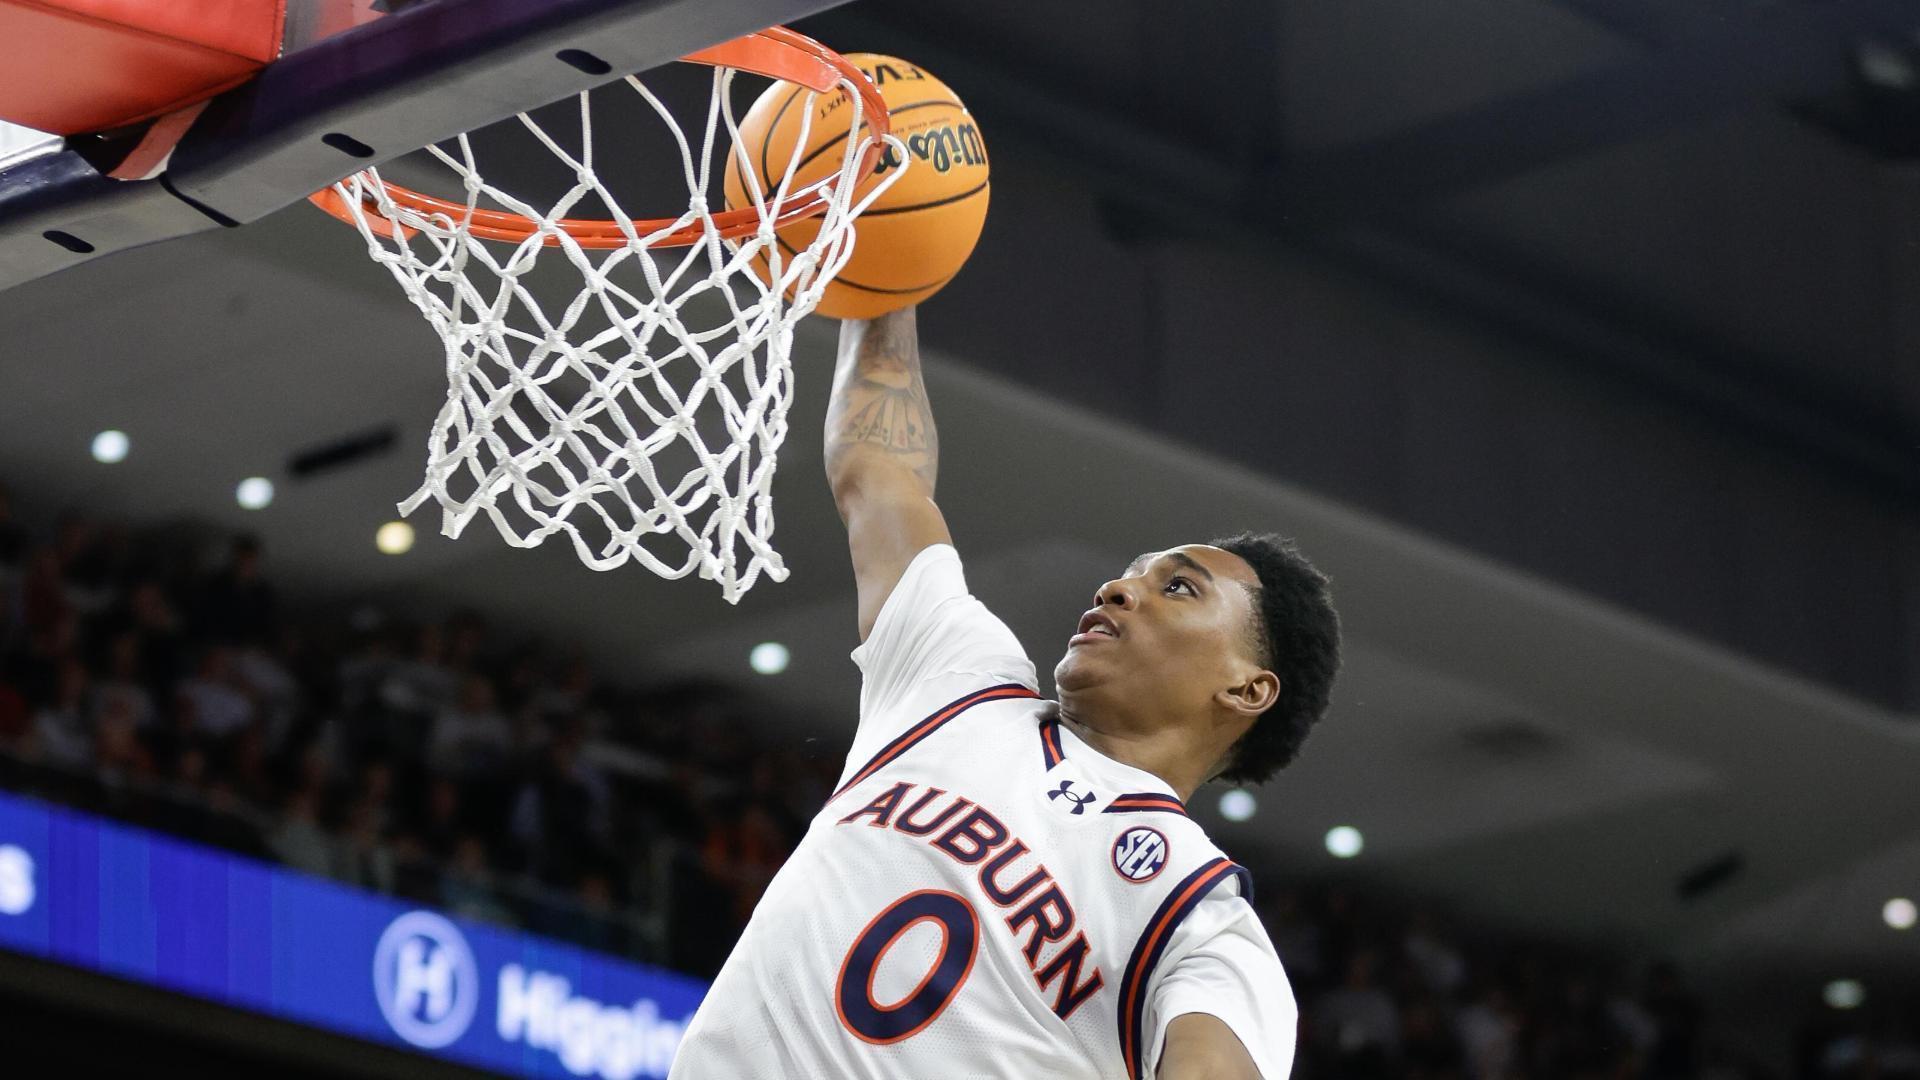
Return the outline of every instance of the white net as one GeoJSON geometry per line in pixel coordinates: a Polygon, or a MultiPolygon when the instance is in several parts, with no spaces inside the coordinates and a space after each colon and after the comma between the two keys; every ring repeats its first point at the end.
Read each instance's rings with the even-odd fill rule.
{"type": "MultiPolygon", "coordinates": [[[[397,200],[376,169],[357,174],[336,186],[377,263],[385,266],[444,341],[448,396],[432,427],[425,481],[399,508],[406,515],[431,499],[441,507],[443,534],[456,538],[478,512],[487,514],[508,544],[530,548],[563,531],[586,566],[606,571],[636,561],[665,578],[697,574],[720,584],[725,600],[736,603],[762,573],[778,582],[788,573],[774,546],[771,489],[792,395],[792,332],[852,253],[852,221],[903,172],[894,168],[860,188],[870,134],[856,118],[811,243],[794,253],[777,243],[773,224],[807,194],[794,176],[809,135],[804,127],[783,175],[766,191],[752,167],[741,168],[760,223],[751,236],[726,241],[713,221],[716,146],[744,156],[730,90],[735,71],[716,67],[699,147],[694,147],[663,102],[636,77],[624,80],[668,127],[680,152],[689,196],[685,211],[670,224],[640,234],[594,169],[592,101],[579,95],[580,151],[571,151],[526,113],[518,119],[575,179],[553,204],[538,208],[483,180],[469,137],[429,150],[461,183],[466,205],[426,211],[397,200]],[[605,248],[584,246],[560,222],[597,201],[617,227],[605,248]],[[482,239],[475,214],[491,205],[528,219],[538,228],[517,243],[482,239]],[[564,261],[581,281],[573,295],[538,298],[530,275],[543,258],[564,261]],[[772,283],[753,272],[756,258],[772,283]]],[[[889,135],[897,162],[909,157],[889,135]]]]}

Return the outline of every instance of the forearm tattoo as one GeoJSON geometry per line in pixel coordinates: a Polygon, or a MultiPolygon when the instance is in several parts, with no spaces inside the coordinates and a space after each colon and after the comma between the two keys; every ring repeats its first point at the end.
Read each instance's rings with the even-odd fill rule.
{"type": "Polygon", "coordinates": [[[826,462],[832,472],[854,446],[872,446],[911,469],[932,489],[937,471],[938,437],[919,361],[914,313],[910,310],[871,321],[856,335],[844,336],[826,428],[826,462]]]}

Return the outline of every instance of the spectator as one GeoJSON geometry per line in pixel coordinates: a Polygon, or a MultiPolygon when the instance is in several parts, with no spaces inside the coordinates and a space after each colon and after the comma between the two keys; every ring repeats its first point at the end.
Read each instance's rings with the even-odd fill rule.
{"type": "Polygon", "coordinates": [[[235,794],[250,805],[259,806],[271,805],[277,786],[270,770],[264,732],[257,724],[241,730],[231,745],[229,762],[225,771],[235,794]]]}
{"type": "Polygon", "coordinates": [[[5,666],[0,666],[0,750],[18,753],[32,731],[32,718],[28,699],[6,670],[5,666]]]}
{"type": "Polygon", "coordinates": [[[317,794],[308,788],[293,793],[286,801],[278,828],[269,837],[269,846],[279,860],[290,867],[318,876],[326,876],[333,867],[332,846],[319,824],[319,804],[317,794]]]}
{"type": "Polygon", "coordinates": [[[1326,969],[1323,934],[1318,922],[1310,917],[1306,910],[1304,897],[1298,889],[1278,890],[1276,898],[1266,906],[1263,916],[1278,954],[1297,991],[1316,988],[1322,984],[1326,969]]]}
{"type": "Polygon", "coordinates": [[[1456,1026],[1465,1055],[1468,1075],[1474,1080],[1508,1080],[1518,1074],[1519,1054],[1519,1039],[1522,1023],[1511,997],[1503,986],[1489,984],[1472,997],[1458,1015],[1456,1026]]]}
{"type": "Polygon", "coordinates": [[[406,756],[418,755],[426,743],[429,730],[442,711],[455,704],[461,685],[460,676],[445,664],[445,637],[439,624],[429,623],[417,629],[412,655],[389,666],[377,693],[391,727],[384,738],[395,751],[406,756]]]}
{"type": "Polygon", "coordinates": [[[443,879],[441,903],[449,912],[459,916],[493,923],[510,925],[515,921],[513,912],[500,901],[484,843],[475,834],[465,834],[456,844],[453,865],[443,879]]]}
{"type": "Polygon", "coordinates": [[[393,853],[384,845],[379,825],[381,809],[372,799],[363,798],[354,802],[347,810],[344,834],[333,847],[334,862],[331,875],[340,880],[381,893],[393,893],[396,880],[396,867],[393,853]]]}
{"type": "Polygon", "coordinates": [[[1466,1059],[1458,1038],[1452,1030],[1437,999],[1424,995],[1414,1000],[1402,1013],[1400,1042],[1405,1064],[1404,1077],[1408,1080],[1464,1080],[1466,1059]]]}
{"type": "Polygon", "coordinates": [[[171,757],[163,774],[162,787],[166,798],[157,804],[156,820],[161,830],[196,839],[203,831],[209,763],[205,749],[196,744],[187,744],[171,757]]]}
{"type": "Polygon", "coordinates": [[[553,724],[529,703],[516,710],[509,719],[509,754],[513,761],[535,762],[543,759],[553,738],[553,724]]]}
{"type": "Polygon", "coordinates": [[[401,748],[394,737],[390,710],[384,698],[387,683],[401,665],[387,632],[377,629],[361,631],[351,652],[339,661],[333,674],[335,699],[341,719],[341,732],[347,754],[356,757],[374,753],[384,753],[401,748]]]}
{"type": "Polygon", "coordinates": [[[1563,977],[1559,994],[1539,1010],[1542,1021],[1536,1034],[1535,1056],[1539,1063],[1538,1073],[1576,1080],[1606,1080],[1630,1060],[1628,1043],[1614,1027],[1604,1003],[1587,974],[1576,972],[1563,977]]]}
{"type": "Polygon", "coordinates": [[[826,803],[834,788],[840,766],[836,761],[823,770],[821,760],[789,749],[776,764],[775,757],[765,756],[760,759],[777,788],[777,794],[773,797],[783,821],[789,823],[791,833],[796,841],[804,832],[813,815],[826,803]]]}
{"type": "Polygon", "coordinates": [[[1691,1077],[1695,1069],[1700,1020],[1700,1007],[1681,981],[1677,968],[1668,961],[1653,966],[1649,972],[1646,991],[1641,1002],[1648,1013],[1653,1017],[1658,1033],[1647,1059],[1647,1075],[1650,1080],[1691,1077]]]}
{"type": "Polygon", "coordinates": [[[401,830],[393,834],[389,842],[394,864],[394,894],[415,903],[430,904],[437,903],[441,892],[440,872],[436,860],[423,846],[418,836],[410,831],[401,830]]]}
{"type": "Polygon", "coordinates": [[[213,641],[239,646],[260,644],[270,640],[275,626],[275,598],[273,590],[263,577],[263,552],[259,541],[251,536],[239,536],[232,543],[227,564],[201,587],[197,615],[199,634],[213,641]]]}
{"type": "Polygon", "coordinates": [[[195,676],[182,681],[176,689],[178,707],[191,711],[195,731],[207,740],[223,743],[232,739],[254,719],[254,702],[234,669],[232,648],[222,645],[213,645],[204,650],[195,676]]]}
{"type": "Polygon", "coordinates": [[[42,547],[29,554],[22,590],[22,618],[25,630],[30,638],[46,634],[58,627],[72,612],[57,551],[51,547],[42,547]]]}
{"type": "Polygon", "coordinates": [[[743,924],[788,852],[791,846],[781,829],[778,820],[759,799],[749,799],[719,812],[709,826],[702,851],[702,866],[709,878],[731,895],[733,916],[739,924],[743,924]]]}
{"type": "Polygon", "coordinates": [[[530,696],[530,703],[534,711],[551,724],[556,725],[583,713],[591,706],[594,692],[594,674],[584,656],[574,655],[564,666],[558,680],[551,684],[538,686],[530,696]]]}
{"type": "Polygon", "coordinates": [[[119,625],[138,639],[138,652],[144,661],[145,675],[142,681],[148,687],[171,688],[183,669],[185,646],[179,620],[164,586],[157,579],[144,579],[133,585],[118,617],[119,625]]]}
{"type": "Polygon", "coordinates": [[[218,775],[212,775],[204,783],[202,800],[205,809],[196,838],[204,843],[252,858],[268,858],[273,850],[250,819],[249,807],[240,800],[229,781],[218,775]]]}
{"type": "Polygon", "coordinates": [[[580,760],[578,736],[570,733],[555,740],[548,749],[544,767],[523,785],[515,800],[511,831],[529,856],[530,867],[541,880],[553,885],[570,887],[580,878],[588,862],[602,850],[608,833],[606,778],[580,760]]]}
{"type": "Polygon", "coordinates": [[[1320,997],[1315,1011],[1319,1020],[1330,1031],[1336,1055],[1349,1071],[1378,1071],[1383,1063],[1398,1053],[1401,1027],[1398,1010],[1392,998],[1376,984],[1380,957],[1370,950],[1361,950],[1351,957],[1343,984],[1320,997]]]}
{"type": "Polygon", "coordinates": [[[445,667],[457,676],[474,673],[482,669],[486,648],[486,624],[478,615],[471,612],[461,612],[448,620],[445,635],[445,667]]]}
{"type": "Polygon", "coordinates": [[[427,756],[430,767],[439,773],[461,778],[493,778],[505,773],[512,737],[508,722],[496,709],[494,688],[490,678],[475,674],[464,680],[457,703],[441,708],[434,720],[427,756]]]}
{"type": "Polygon", "coordinates": [[[297,628],[285,627],[277,632],[272,642],[257,641],[240,646],[233,654],[233,670],[236,681],[254,702],[259,718],[269,733],[269,741],[276,745],[284,741],[292,731],[305,696],[292,666],[301,659],[305,639],[297,628]]]}
{"type": "Polygon", "coordinates": [[[356,807],[365,807],[370,815],[374,832],[382,836],[390,829],[395,776],[395,767],[391,761],[384,759],[374,759],[363,763],[359,768],[359,787],[354,800],[356,807]]]}
{"type": "Polygon", "coordinates": [[[108,644],[105,674],[95,685],[94,709],[99,713],[116,704],[122,708],[127,719],[138,729],[148,728],[157,720],[153,696],[146,686],[140,636],[132,630],[124,630],[113,635],[108,644]]]}
{"type": "Polygon", "coordinates": [[[351,712],[372,712],[380,706],[379,696],[384,684],[398,664],[391,639],[385,632],[375,630],[358,634],[350,652],[339,660],[334,678],[337,684],[338,702],[341,708],[351,712]]]}
{"type": "Polygon", "coordinates": [[[419,833],[419,839],[425,851],[442,860],[451,860],[459,840],[466,830],[460,788],[451,778],[439,777],[429,782],[419,833]]]}
{"type": "Polygon", "coordinates": [[[153,757],[138,738],[139,728],[126,701],[119,698],[104,699],[94,718],[94,764],[103,782],[111,788],[151,783],[155,776],[153,757]]]}
{"type": "Polygon", "coordinates": [[[294,789],[308,794],[312,797],[315,815],[319,814],[333,779],[333,759],[323,741],[316,740],[305,745],[298,753],[294,779],[294,789]]]}
{"type": "Polygon", "coordinates": [[[34,715],[33,728],[36,751],[41,760],[63,768],[80,769],[88,765],[93,754],[86,706],[90,675],[77,657],[69,656],[59,662],[53,696],[34,715]]]}
{"type": "Polygon", "coordinates": [[[624,951],[625,944],[619,921],[611,877],[602,869],[591,869],[582,877],[575,899],[576,907],[559,935],[583,947],[605,951],[624,951]]]}
{"type": "Polygon", "coordinates": [[[1612,1024],[1631,1049],[1633,1058],[1644,1065],[1659,1038],[1659,1027],[1652,1015],[1628,992],[1617,981],[1606,1006],[1612,1024]]]}
{"type": "Polygon", "coordinates": [[[1418,972],[1426,988],[1445,997],[1451,997],[1459,991],[1465,978],[1466,966],[1463,956],[1446,938],[1441,930],[1438,918],[1431,909],[1421,908],[1413,912],[1407,932],[1403,939],[1403,950],[1418,972]]]}
{"type": "Polygon", "coordinates": [[[56,525],[55,554],[60,570],[60,578],[67,601],[82,615],[92,615],[106,610],[112,602],[113,561],[109,545],[103,542],[93,521],[77,512],[63,513],[56,525]]]}

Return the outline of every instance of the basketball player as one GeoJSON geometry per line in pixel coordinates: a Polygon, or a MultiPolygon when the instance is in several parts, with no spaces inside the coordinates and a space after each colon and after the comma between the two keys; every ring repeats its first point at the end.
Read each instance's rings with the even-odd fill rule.
{"type": "Polygon", "coordinates": [[[826,433],[826,469],[849,535],[858,589],[861,646],[852,654],[864,673],[858,730],[839,786],[770,886],[686,1034],[673,1078],[1135,1078],[1286,1078],[1293,1058],[1297,1010],[1279,960],[1249,903],[1248,875],[1218,852],[1183,805],[1208,780],[1260,781],[1288,762],[1325,707],[1338,662],[1338,624],[1322,577],[1283,539],[1253,535],[1144,554],[1097,590],[1055,670],[1058,704],[1040,699],[1035,668],[1007,628],[970,594],[934,494],[939,447],[918,360],[915,314],[909,309],[868,322],[845,322],[826,433]]]}

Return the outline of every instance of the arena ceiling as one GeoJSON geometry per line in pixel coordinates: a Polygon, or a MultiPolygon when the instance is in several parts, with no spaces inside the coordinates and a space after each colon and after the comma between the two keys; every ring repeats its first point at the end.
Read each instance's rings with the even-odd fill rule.
{"type": "MultiPolygon", "coordinates": [[[[1304,877],[1331,871],[1318,839],[1332,823],[1366,828],[1360,871],[1526,927],[1674,951],[1726,981],[1780,969],[1811,979],[1920,961],[1920,945],[1878,923],[1883,891],[1920,892],[1913,777],[1920,753],[1920,178],[1912,169],[1916,18],[1908,3],[1605,0],[1108,5],[1097,20],[1063,0],[1006,5],[860,0],[798,24],[837,46],[912,56],[960,90],[983,123],[998,180],[986,238],[968,271],[922,315],[945,452],[941,495],[979,593],[1005,612],[1044,670],[1093,587],[1134,552],[1248,524],[1293,531],[1335,576],[1352,646],[1335,714],[1249,824],[1214,823],[1236,856],[1304,877]]],[[[431,536],[402,560],[376,554],[371,531],[417,483],[419,450],[441,394],[438,345],[346,229],[298,205],[254,225],[118,255],[0,295],[0,473],[30,501],[152,520],[188,516],[263,534],[277,572],[306,592],[468,604],[583,645],[638,680],[697,672],[744,680],[746,647],[771,636],[793,645],[794,667],[768,685],[824,740],[854,701],[850,575],[820,472],[817,438],[833,335],[825,324],[803,334],[795,428],[778,479],[779,539],[795,575],[728,609],[708,584],[584,571],[565,550],[510,551],[480,525],[457,543],[431,536]],[[288,461],[313,447],[392,425],[394,451],[294,480],[288,461]],[[233,484],[254,473],[277,478],[282,495],[264,514],[232,506],[233,484]],[[85,456],[93,431],[130,431],[135,453],[110,470],[85,456]]]]}

